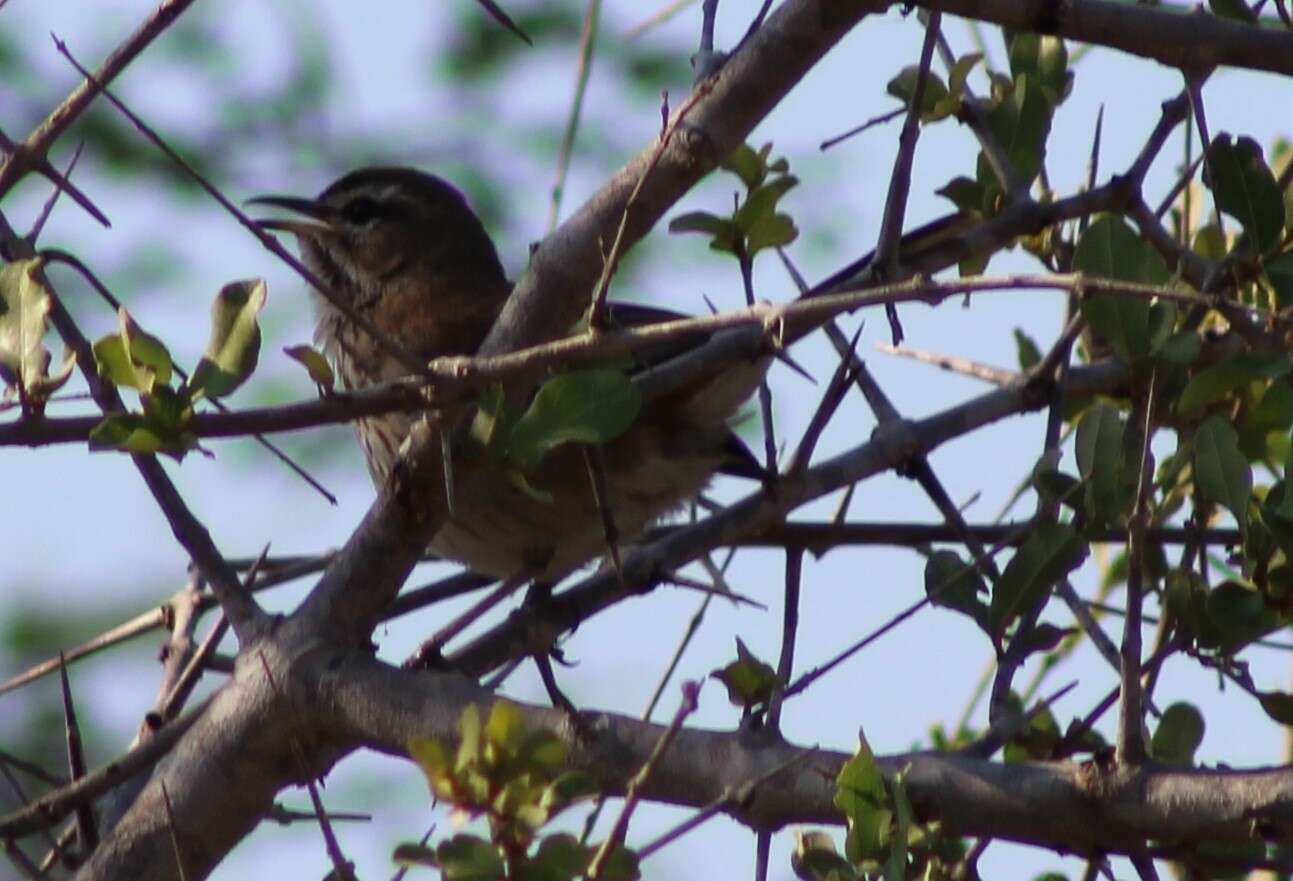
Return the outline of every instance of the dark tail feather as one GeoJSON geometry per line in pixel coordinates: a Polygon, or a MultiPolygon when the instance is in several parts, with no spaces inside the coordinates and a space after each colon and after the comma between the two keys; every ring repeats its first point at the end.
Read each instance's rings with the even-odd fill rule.
{"type": "Polygon", "coordinates": [[[719,473],[763,482],[770,476],[767,470],[746,445],[735,433],[729,432],[726,437],[722,449],[725,458],[718,469],[719,473]]]}

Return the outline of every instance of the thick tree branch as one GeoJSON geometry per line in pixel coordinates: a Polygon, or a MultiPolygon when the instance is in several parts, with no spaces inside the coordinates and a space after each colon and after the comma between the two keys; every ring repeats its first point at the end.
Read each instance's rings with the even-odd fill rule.
{"type": "MultiPolygon", "coordinates": [[[[1251,840],[1257,827],[1271,837],[1293,832],[1293,768],[1223,770],[1155,768],[1117,769],[1094,762],[995,763],[952,753],[914,753],[882,757],[879,764],[888,775],[910,764],[906,788],[922,820],[939,819],[953,835],[988,835],[1077,853],[1134,852],[1149,838],[1180,840],[1207,838],[1251,840]]],[[[816,749],[805,762],[792,761],[804,749],[776,738],[762,739],[735,731],[707,731],[685,727],[642,789],[651,800],[698,808],[778,766],[785,768],[733,814],[756,829],[777,829],[791,823],[841,824],[844,819],[833,803],[835,775],[848,754],[816,749]]],[[[340,725],[372,748],[403,756],[410,737],[428,736],[451,742],[456,738],[457,716],[468,702],[486,705],[491,695],[447,676],[401,672],[368,658],[353,655],[319,677],[320,703],[337,708],[340,725]]],[[[638,767],[651,753],[666,727],[610,713],[585,714],[590,738],[577,737],[566,715],[555,709],[526,707],[527,722],[556,730],[569,743],[573,764],[594,774],[611,793],[623,792],[625,767],[638,767]]]]}
{"type": "MultiPolygon", "coordinates": [[[[41,167],[49,149],[57,139],[87,108],[98,91],[89,81],[83,81],[22,143],[17,145],[0,166],[0,197],[4,196],[23,175],[34,167],[41,167]]],[[[182,13],[192,4],[193,0],[163,0],[151,16],[107,58],[94,75],[94,81],[103,84],[109,83],[182,13]]]]}
{"type": "Polygon", "coordinates": [[[997,24],[1016,30],[1058,35],[1067,39],[1113,48],[1186,71],[1207,71],[1219,65],[1293,75],[1293,32],[1258,27],[1204,13],[1197,7],[1131,5],[1107,0],[1070,0],[1060,3],[1049,0],[916,0],[915,6],[997,24]]]}

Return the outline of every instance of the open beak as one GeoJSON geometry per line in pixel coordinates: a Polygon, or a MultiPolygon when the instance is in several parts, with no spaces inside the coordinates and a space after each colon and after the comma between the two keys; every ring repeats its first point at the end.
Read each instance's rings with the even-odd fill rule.
{"type": "Polygon", "coordinates": [[[257,219],[255,222],[258,227],[269,230],[282,230],[306,237],[316,237],[336,232],[335,221],[338,217],[338,211],[315,200],[290,196],[268,195],[247,199],[246,204],[265,205],[293,212],[303,216],[302,218],[279,218],[257,219]]]}

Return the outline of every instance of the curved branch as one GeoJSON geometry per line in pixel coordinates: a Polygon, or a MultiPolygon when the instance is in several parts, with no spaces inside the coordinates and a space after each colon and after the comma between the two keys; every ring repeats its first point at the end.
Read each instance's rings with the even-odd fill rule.
{"type": "Polygon", "coordinates": [[[1145,6],[1098,0],[915,0],[915,6],[997,24],[1016,30],[1058,35],[1067,39],[1109,47],[1186,71],[1205,72],[1219,65],[1293,75],[1293,32],[1254,26],[1207,14],[1194,7],[1145,6]]]}
{"type": "MultiPolygon", "coordinates": [[[[1120,770],[1097,762],[1000,763],[954,753],[919,752],[879,757],[879,765],[889,776],[909,766],[904,785],[922,821],[939,820],[950,834],[987,836],[1079,853],[1128,852],[1143,848],[1145,840],[1252,839],[1293,833],[1293,767],[1222,770],[1144,766],[1120,770]]],[[[806,749],[775,737],[758,737],[742,731],[709,731],[684,727],[641,791],[653,801],[699,808],[778,767],[784,768],[733,814],[758,830],[774,830],[793,823],[842,824],[843,818],[833,802],[835,777],[848,754],[812,749],[806,761],[792,761],[806,749]]],[[[319,675],[319,693],[338,714],[337,726],[347,729],[366,746],[396,755],[406,755],[406,742],[415,735],[453,743],[457,737],[457,716],[468,702],[486,705],[493,697],[448,676],[408,673],[357,655],[319,675]]],[[[585,713],[578,731],[561,710],[522,706],[529,725],[555,729],[570,746],[572,764],[593,774],[610,793],[622,794],[626,768],[639,767],[650,756],[666,727],[611,713],[585,713]]]]}

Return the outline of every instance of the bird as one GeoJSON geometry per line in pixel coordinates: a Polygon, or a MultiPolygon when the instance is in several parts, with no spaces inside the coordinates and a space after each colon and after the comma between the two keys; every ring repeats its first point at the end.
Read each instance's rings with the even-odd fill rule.
{"type": "MultiPolygon", "coordinates": [[[[599,457],[605,492],[600,507],[589,462],[576,444],[559,446],[544,457],[523,485],[492,464],[455,455],[452,468],[453,504],[449,517],[430,542],[431,552],[498,579],[528,577],[551,584],[607,554],[611,539],[630,543],[654,523],[697,497],[717,470],[759,479],[765,472],[728,424],[764,378],[770,359],[760,358],[719,371],[658,400],[647,401],[628,430],[601,446],[599,457]],[[606,512],[616,535],[608,536],[606,512]]],[[[251,200],[295,215],[258,220],[261,228],[294,234],[304,265],[382,334],[420,359],[473,354],[484,340],[512,290],[493,241],[462,193],[446,180],[410,167],[372,166],[346,173],[313,198],[269,194],[251,200]]],[[[316,340],[347,391],[408,375],[410,369],[325,297],[312,291],[316,340]]],[[[356,420],[356,432],[371,477],[379,492],[389,479],[401,445],[418,413],[397,412],[356,420]]],[[[613,302],[607,321],[626,327],[684,317],[664,309],[613,302]]],[[[707,337],[702,334],[645,354],[647,361],[669,357],[707,337]]]]}

